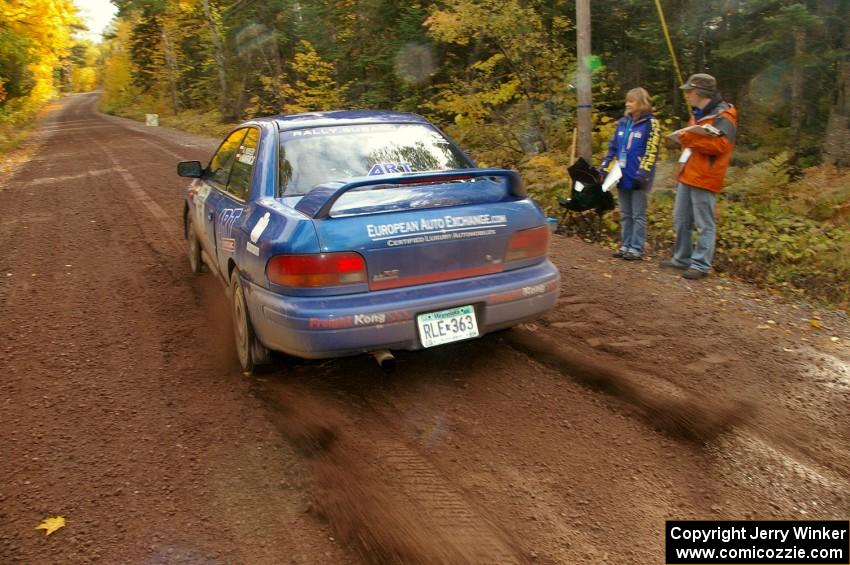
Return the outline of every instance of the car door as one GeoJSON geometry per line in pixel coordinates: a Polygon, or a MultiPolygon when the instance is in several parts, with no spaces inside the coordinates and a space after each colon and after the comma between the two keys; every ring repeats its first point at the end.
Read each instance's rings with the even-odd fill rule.
{"type": "Polygon", "coordinates": [[[220,244],[217,240],[215,227],[220,218],[221,210],[226,207],[226,200],[224,194],[237,156],[238,150],[247,132],[247,128],[240,128],[227,136],[211,160],[203,178],[205,185],[203,189],[204,194],[202,206],[197,206],[197,211],[201,216],[198,223],[205,246],[209,255],[218,263],[218,248],[220,244]]]}
{"type": "Polygon", "coordinates": [[[259,139],[259,129],[249,126],[234,156],[227,184],[221,192],[217,210],[218,214],[214,226],[215,231],[217,259],[221,273],[226,273],[229,259],[235,255],[235,234],[234,229],[240,221],[245,221],[242,217],[249,197],[259,139]]]}

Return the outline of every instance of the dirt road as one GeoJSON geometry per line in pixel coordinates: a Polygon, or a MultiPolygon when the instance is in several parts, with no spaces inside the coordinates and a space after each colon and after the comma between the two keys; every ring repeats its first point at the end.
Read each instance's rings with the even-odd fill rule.
{"type": "Polygon", "coordinates": [[[216,141],[97,114],[93,94],[70,97],[41,123],[29,160],[0,185],[0,563],[276,564],[281,563],[659,563],[665,518],[848,518],[850,514],[850,325],[844,316],[785,301],[720,278],[691,283],[644,263],[617,262],[596,246],[557,237],[552,254],[563,275],[562,299],[554,312],[532,326],[474,341],[398,356],[398,370],[386,376],[369,357],[312,362],[280,359],[271,371],[249,379],[238,372],[223,289],[211,276],[190,274],[179,224],[184,183],[174,172],[178,159],[208,159],[216,141]],[[666,415],[687,424],[722,415],[722,433],[679,434],[666,415]],[[34,527],[46,517],[64,515],[68,525],[48,537],[34,527]],[[580,366],[539,351],[540,344],[587,360],[580,366]],[[590,380],[581,367],[592,365],[609,381],[590,380]]]}

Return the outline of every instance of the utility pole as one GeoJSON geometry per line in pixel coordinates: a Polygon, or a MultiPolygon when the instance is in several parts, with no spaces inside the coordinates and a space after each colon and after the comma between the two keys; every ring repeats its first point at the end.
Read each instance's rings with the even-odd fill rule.
{"type": "Polygon", "coordinates": [[[592,104],[591,81],[591,27],[590,0],[576,0],[577,48],[577,75],[576,79],[577,99],[577,121],[578,141],[577,146],[579,155],[592,164],[592,104]]]}

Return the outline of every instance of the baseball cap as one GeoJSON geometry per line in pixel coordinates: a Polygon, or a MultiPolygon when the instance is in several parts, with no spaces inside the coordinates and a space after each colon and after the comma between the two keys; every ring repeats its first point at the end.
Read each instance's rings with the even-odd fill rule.
{"type": "Polygon", "coordinates": [[[716,79],[710,75],[702,73],[698,73],[690,76],[686,82],[686,83],[679,87],[683,90],[691,90],[695,89],[701,92],[699,94],[713,95],[716,91],[716,79]]]}

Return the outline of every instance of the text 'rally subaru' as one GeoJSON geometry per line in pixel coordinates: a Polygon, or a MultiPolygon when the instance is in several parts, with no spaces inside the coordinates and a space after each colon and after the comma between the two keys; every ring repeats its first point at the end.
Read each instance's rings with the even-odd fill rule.
{"type": "Polygon", "coordinates": [[[267,360],[270,349],[305,358],[320,358],[399,349],[413,350],[469,339],[538,317],[553,307],[559,292],[559,271],[546,259],[550,235],[544,214],[526,193],[516,172],[476,168],[469,158],[424,118],[411,114],[370,111],[343,111],[262,118],[245,123],[226,137],[205,169],[198,160],[179,163],[178,174],[195,179],[186,193],[184,220],[192,271],[199,272],[204,261],[229,287],[239,362],[246,371],[267,360]]]}

